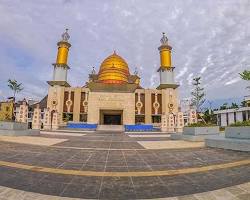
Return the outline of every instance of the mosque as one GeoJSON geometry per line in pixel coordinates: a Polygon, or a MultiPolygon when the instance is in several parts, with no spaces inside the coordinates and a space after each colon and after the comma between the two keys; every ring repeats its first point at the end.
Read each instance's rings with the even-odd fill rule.
{"type": "Polygon", "coordinates": [[[172,113],[176,115],[178,111],[178,85],[174,79],[174,68],[171,63],[171,52],[172,48],[168,43],[168,39],[164,33],[161,39],[161,44],[158,49],[160,54],[160,65],[158,69],[160,80],[160,84],[157,88],[145,89],[140,85],[140,78],[137,73],[131,74],[127,62],[119,55],[115,52],[111,55],[104,59],[100,66],[98,73],[93,69],[89,75],[89,79],[83,87],[71,87],[67,80],[68,72],[70,68],[68,65],[68,55],[71,45],[69,42],[70,37],[66,28],[66,32],[62,34],[62,39],[57,43],[58,49],[56,63],[53,64],[54,69],[53,74],[53,79],[48,82],[49,86],[47,104],[47,108],[52,112],[57,112],[59,124],[63,124],[67,121],[80,122],[84,122],[94,124],[120,125],[131,124],[157,124],[161,123],[162,115],[172,113]]]}

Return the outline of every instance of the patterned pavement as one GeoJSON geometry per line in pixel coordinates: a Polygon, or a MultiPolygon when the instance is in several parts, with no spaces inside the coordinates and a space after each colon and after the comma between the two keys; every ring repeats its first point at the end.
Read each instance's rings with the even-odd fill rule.
{"type": "Polygon", "coordinates": [[[182,148],[170,149],[166,148],[156,149],[148,149],[139,144],[142,141],[148,141],[149,143],[170,141],[168,137],[149,137],[150,134],[144,134],[148,137],[131,137],[127,134],[123,133],[85,133],[80,136],[68,133],[63,136],[61,131],[60,134],[43,134],[40,136],[48,139],[64,139],[61,143],[45,146],[9,142],[0,140],[0,185],[4,187],[25,191],[47,195],[66,197],[90,199],[147,199],[172,197],[207,192],[246,183],[250,181],[250,153],[201,147],[197,148],[182,148]],[[168,174],[171,170],[177,172],[174,174],[168,174]],[[102,173],[107,173],[111,175],[99,175],[102,173]],[[137,176],[135,172],[139,172],[137,176]],[[123,176],[124,172],[127,176],[123,176]],[[61,172],[68,172],[65,174],[61,172]]]}

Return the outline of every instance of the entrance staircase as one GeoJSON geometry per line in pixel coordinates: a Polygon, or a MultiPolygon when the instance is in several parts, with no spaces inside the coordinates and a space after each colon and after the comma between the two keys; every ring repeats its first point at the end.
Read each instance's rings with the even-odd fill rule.
{"type": "Polygon", "coordinates": [[[112,132],[123,132],[124,130],[124,126],[122,125],[98,125],[97,130],[98,131],[102,131],[109,132],[107,131],[112,132]]]}

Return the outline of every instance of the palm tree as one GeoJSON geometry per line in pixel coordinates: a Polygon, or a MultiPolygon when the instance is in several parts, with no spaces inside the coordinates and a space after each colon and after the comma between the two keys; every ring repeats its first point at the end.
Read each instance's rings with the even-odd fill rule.
{"type": "Polygon", "coordinates": [[[14,78],[13,80],[9,79],[8,82],[8,86],[13,92],[13,112],[12,117],[14,122],[15,118],[15,111],[14,113],[15,107],[15,100],[16,94],[23,90],[22,83],[18,83],[14,78]]]}
{"type": "Polygon", "coordinates": [[[9,79],[8,82],[8,86],[13,92],[13,98],[15,102],[15,100],[16,94],[23,90],[22,86],[21,88],[22,84],[23,83],[18,83],[17,81],[13,79],[14,80],[9,79]]]}
{"type": "Polygon", "coordinates": [[[228,103],[222,103],[224,104],[220,106],[220,110],[224,110],[228,108],[228,103]]]}
{"type": "Polygon", "coordinates": [[[232,103],[230,107],[230,108],[235,109],[235,108],[239,108],[238,104],[236,103],[232,103]]]}

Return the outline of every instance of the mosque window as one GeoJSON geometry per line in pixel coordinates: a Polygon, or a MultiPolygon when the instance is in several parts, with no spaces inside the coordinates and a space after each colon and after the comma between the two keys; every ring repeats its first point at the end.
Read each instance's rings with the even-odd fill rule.
{"type": "Polygon", "coordinates": [[[136,115],[135,118],[135,124],[144,124],[145,122],[145,116],[143,115],[136,115]]]}
{"type": "Polygon", "coordinates": [[[73,121],[73,113],[63,113],[63,120],[64,122],[73,121]]]}
{"type": "Polygon", "coordinates": [[[153,115],[152,118],[152,123],[161,123],[161,116],[159,115],[153,115]]]}
{"type": "Polygon", "coordinates": [[[33,115],[34,114],[29,112],[28,114],[28,118],[32,118],[33,115]]]}
{"type": "Polygon", "coordinates": [[[80,120],[78,121],[83,122],[87,122],[87,114],[80,114],[80,120]]]}

